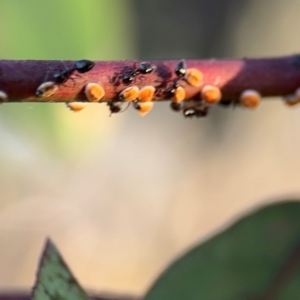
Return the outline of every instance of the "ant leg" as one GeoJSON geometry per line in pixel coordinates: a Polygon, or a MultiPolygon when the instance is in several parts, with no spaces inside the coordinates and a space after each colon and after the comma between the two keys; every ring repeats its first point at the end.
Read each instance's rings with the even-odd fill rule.
{"type": "Polygon", "coordinates": [[[120,111],[120,113],[122,113],[126,111],[129,107],[130,106],[130,102],[128,102],[126,108],[120,111]]]}

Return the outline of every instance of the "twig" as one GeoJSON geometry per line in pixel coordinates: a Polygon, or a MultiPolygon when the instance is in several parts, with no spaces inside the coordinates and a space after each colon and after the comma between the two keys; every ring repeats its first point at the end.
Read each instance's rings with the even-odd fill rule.
{"type": "Polygon", "coordinates": [[[153,101],[160,101],[171,100],[171,108],[175,111],[182,111],[185,117],[205,117],[212,106],[217,103],[226,105],[237,104],[249,108],[254,108],[258,106],[262,97],[275,96],[284,96],[287,104],[292,105],[300,103],[300,54],[278,58],[256,59],[207,60],[153,61],[149,62],[127,61],[92,62],[86,60],[76,61],[36,61],[32,60],[22,61],[0,60],[0,102],[65,102],[72,111],[81,111],[85,106],[85,102],[107,102],[112,113],[123,112],[122,103],[131,102],[141,115],[147,114],[153,107],[153,101]],[[87,61],[89,65],[85,65],[87,61]]]}
{"type": "MultiPolygon", "coordinates": [[[[54,70],[62,70],[72,67],[75,61],[40,61],[30,60],[24,61],[0,60],[0,89],[8,95],[7,102],[55,102],[88,101],[82,90],[86,84],[92,82],[101,85],[105,91],[105,96],[101,101],[110,101],[118,99],[119,93],[129,85],[117,84],[113,81],[135,67],[140,62],[134,61],[119,61],[97,62],[92,70],[83,74],[74,74],[66,83],[59,85],[57,91],[49,97],[38,97],[36,93],[37,89],[43,82],[52,80],[54,70]]],[[[187,99],[197,98],[204,85],[212,85],[218,87],[222,92],[222,99],[237,99],[244,90],[251,89],[258,91],[263,97],[272,96],[281,96],[293,93],[300,85],[300,55],[295,55],[278,58],[229,60],[186,60],[187,68],[195,68],[203,72],[203,81],[200,86],[194,87],[184,83],[187,99]]],[[[166,84],[175,79],[174,69],[179,61],[150,61],[157,68],[150,74],[137,76],[134,84],[140,88],[148,85],[156,87],[166,84]]],[[[155,97],[154,101],[166,100],[165,97],[155,97]]]]}

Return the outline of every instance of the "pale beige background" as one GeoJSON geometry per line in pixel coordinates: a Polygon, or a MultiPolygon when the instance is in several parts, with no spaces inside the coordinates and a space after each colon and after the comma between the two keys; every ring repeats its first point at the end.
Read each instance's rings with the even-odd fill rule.
{"type": "MultiPolygon", "coordinates": [[[[32,285],[38,257],[45,237],[50,236],[59,248],[79,280],[87,287],[99,290],[114,290],[141,293],[148,287],[156,276],[172,259],[197,242],[227,225],[243,213],[266,202],[300,194],[300,108],[292,109],[285,107],[278,99],[265,101],[257,111],[215,109],[206,120],[186,120],[170,111],[165,104],[156,105],[154,111],[143,119],[131,110],[119,116],[108,118],[105,107],[90,107],[79,115],[71,115],[61,105],[61,115],[80,130],[97,129],[102,138],[87,154],[72,164],[65,164],[50,157],[14,133],[0,132],[2,140],[10,141],[1,143],[1,153],[6,162],[1,165],[0,182],[1,197],[0,204],[0,288],[20,287],[28,288],[32,285]],[[210,131],[214,121],[220,129],[210,131]],[[103,126],[107,127],[105,138],[101,132],[103,126]]],[[[264,56],[279,55],[299,52],[300,46],[299,24],[300,1],[250,1],[246,10],[234,20],[231,30],[231,51],[233,56],[264,56]]]]}

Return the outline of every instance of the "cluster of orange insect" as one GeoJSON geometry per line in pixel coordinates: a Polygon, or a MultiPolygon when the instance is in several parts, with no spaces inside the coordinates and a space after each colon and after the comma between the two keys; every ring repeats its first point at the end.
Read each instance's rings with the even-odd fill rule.
{"type": "MultiPolygon", "coordinates": [[[[180,60],[173,70],[172,79],[166,80],[157,86],[147,85],[142,87],[135,85],[139,75],[145,76],[156,70],[156,66],[146,62],[140,63],[137,67],[135,66],[119,73],[115,81],[111,83],[116,89],[122,82],[123,88],[117,92],[116,99],[107,102],[111,114],[125,111],[121,108],[125,102],[129,105],[132,103],[134,108],[143,116],[150,112],[154,105],[153,100],[161,100],[159,99],[171,100],[170,108],[177,112],[182,112],[185,117],[201,117],[206,116],[210,107],[215,104],[235,104],[252,109],[257,107],[261,102],[261,96],[259,92],[255,90],[248,89],[242,92],[237,100],[233,101],[227,101],[222,98],[221,90],[216,86],[203,84],[204,74],[196,68],[188,68],[186,64],[185,60],[180,60]],[[200,95],[192,99],[187,99],[185,89],[186,85],[194,87],[201,87],[200,95]]],[[[51,81],[46,81],[39,85],[36,91],[36,96],[45,98],[53,96],[57,91],[60,86],[70,79],[73,80],[72,75],[75,73],[84,73],[88,72],[94,67],[95,63],[88,60],[78,60],[73,66],[54,72],[51,81]]],[[[69,102],[65,104],[73,111],[77,112],[82,110],[86,106],[88,102],[101,102],[105,97],[105,91],[103,87],[96,83],[89,83],[84,86],[84,92],[86,100],[82,102],[69,102]]],[[[284,98],[286,104],[290,106],[300,103],[300,87],[295,93],[284,98]]],[[[0,90],[0,103],[7,101],[8,97],[6,93],[0,90]]]]}
{"type": "MultiPolygon", "coordinates": [[[[140,88],[135,84],[139,75],[144,76],[151,73],[157,68],[150,63],[144,62],[140,63],[137,67],[129,68],[122,72],[118,73],[116,77],[111,84],[116,87],[121,83],[127,87],[121,89],[118,93],[117,97],[107,103],[111,114],[122,112],[132,103],[134,108],[139,111],[139,115],[143,116],[152,110],[154,104],[153,100],[162,99],[166,99],[171,100],[170,108],[177,112],[181,111],[185,117],[201,117],[206,116],[210,107],[215,104],[222,102],[222,95],[221,91],[217,86],[209,85],[204,85],[201,89],[200,96],[196,99],[186,99],[186,91],[184,87],[187,84],[193,87],[198,87],[202,85],[204,76],[202,72],[195,68],[187,68],[185,60],[180,60],[173,70],[175,79],[169,80],[155,87],[151,85],[144,86],[140,88]],[[126,108],[122,109],[124,103],[128,104],[126,108]]],[[[72,67],[56,72],[53,76],[53,81],[47,81],[41,84],[36,91],[36,95],[40,97],[50,97],[57,91],[58,87],[66,82],[74,72],[84,73],[90,71],[94,66],[93,62],[86,60],[82,60],[75,63],[72,67]]],[[[88,83],[84,88],[84,93],[88,102],[100,102],[105,96],[105,91],[103,87],[96,83],[88,83]]],[[[251,90],[246,90],[240,96],[238,103],[244,107],[253,108],[259,105],[261,97],[257,91],[251,90]]],[[[87,102],[69,102],[65,104],[73,111],[78,112],[85,108],[87,102]]]]}

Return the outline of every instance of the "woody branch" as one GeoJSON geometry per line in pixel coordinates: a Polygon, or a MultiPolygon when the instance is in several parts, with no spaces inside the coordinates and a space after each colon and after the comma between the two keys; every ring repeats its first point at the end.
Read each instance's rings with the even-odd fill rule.
{"type": "MultiPolygon", "coordinates": [[[[104,95],[99,102],[110,102],[120,100],[120,93],[126,88],[133,85],[139,88],[146,86],[152,86],[157,91],[161,91],[177,79],[174,70],[178,65],[178,61],[172,60],[150,61],[154,68],[153,72],[145,75],[139,73],[131,84],[124,84],[121,79],[124,75],[133,71],[141,62],[133,61],[97,61],[90,71],[83,73],[73,72],[64,84],[54,84],[58,87],[52,94],[45,97],[37,96],[37,89],[44,82],[53,82],[54,71],[71,69],[75,61],[47,61],[25,60],[20,61],[8,60],[0,60],[0,88],[7,96],[6,102],[68,102],[79,101],[88,102],[84,89],[88,83],[95,83],[104,89],[104,95]]],[[[201,92],[205,86],[212,86],[218,88],[221,92],[221,101],[236,101],[245,90],[251,89],[258,92],[262,97],[277,96],[286,96],[294,93],[300,86],[300,55],[293,55],[284,57],[260,59],[237,59],[219,60],[215,59],[201,60],[185,60],[186,67],[197,69],[203,76],[198,86],[193,86],[182,80],[180,84],[185,91],[184,100],[199,99],[201,92]]],[[[160,101],[169,100],[165,93],[156,93],[151,101],[160,101]]]]}

